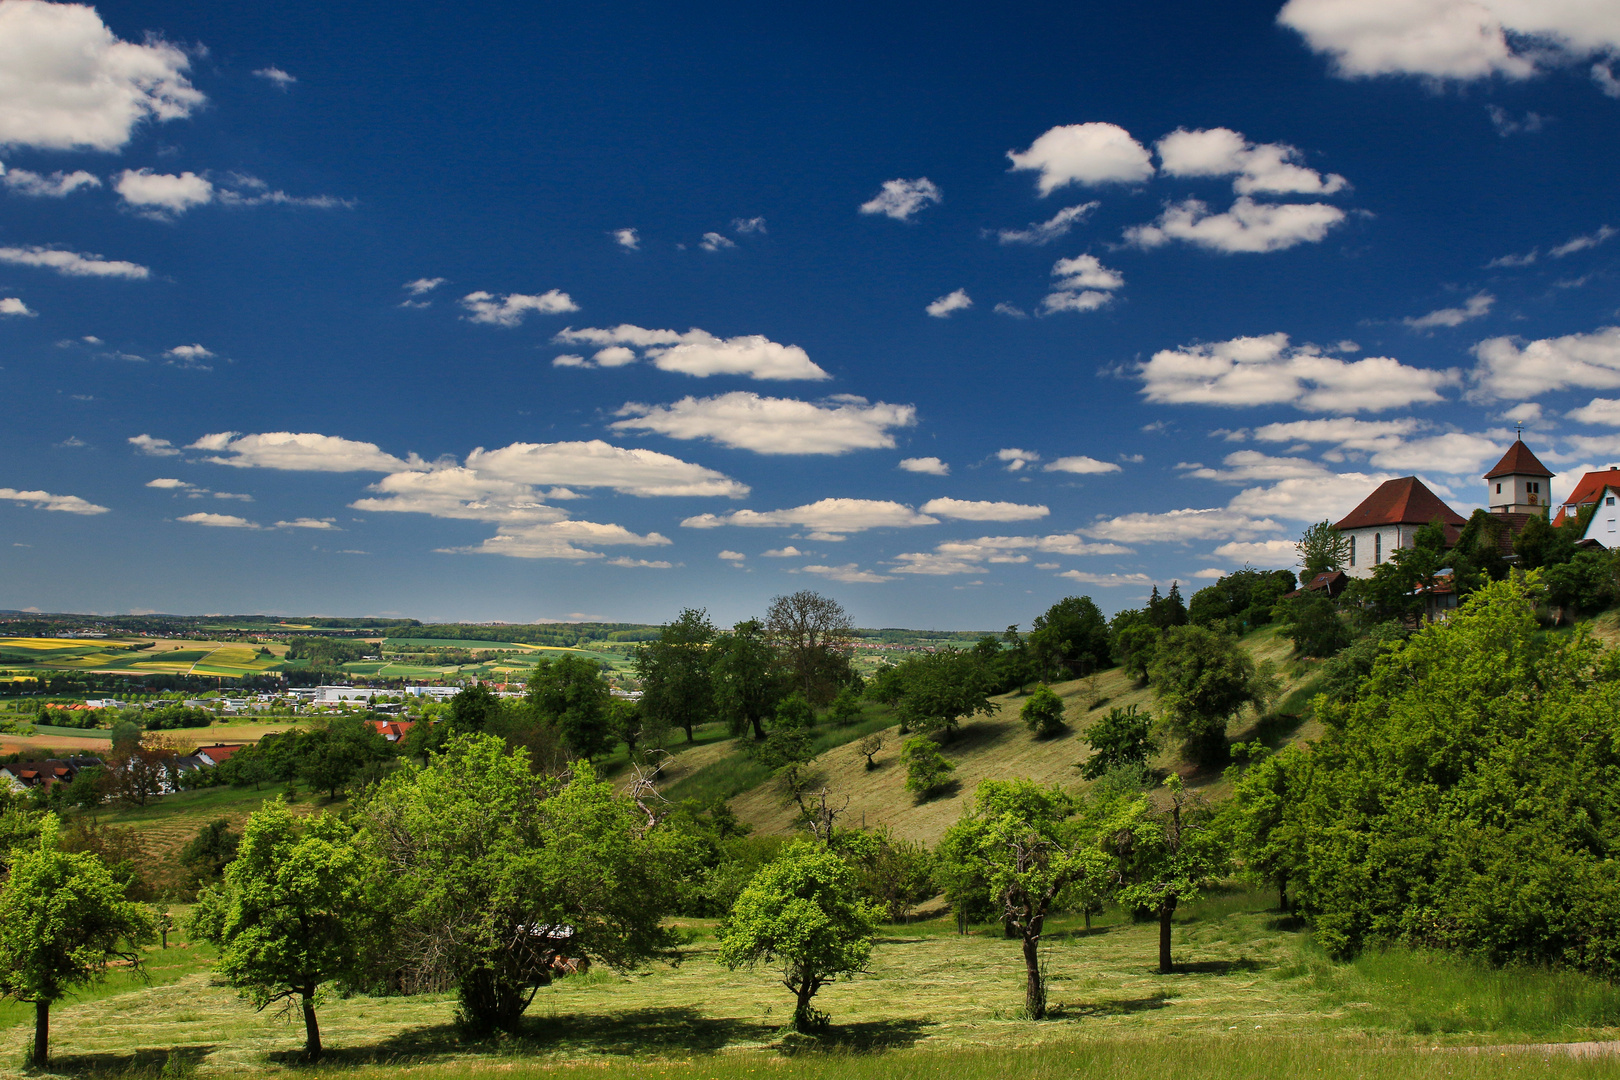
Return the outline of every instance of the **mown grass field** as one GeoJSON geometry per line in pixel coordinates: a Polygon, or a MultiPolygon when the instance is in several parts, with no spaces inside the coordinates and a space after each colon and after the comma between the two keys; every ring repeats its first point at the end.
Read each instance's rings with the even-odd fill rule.
{"type": "MultiPolygon", "coordinates": [[[[985,928],[962,938],[947,919],[884,928],[867,972],[823,990],[817,1001],[834,1025],[821,1047],[787,1054],[781,1031],[792,1001],[769,970],[729,972],[716,962],[712,920],[683,920],[692,937],[680,962],[623,975],[600,969],[561,981],[536,995],[523,1036],[468,1045],[452,1026],[454,999],[445,995],[382,998],[333,996],[320,1010],[330,1069],[354,1075],[474,1076],[493,1075],[628,1075],[706,1080],[768,1076],[862,1077],[1098,1076],[1184,1077],[1614,1075],[1620,1064],[1511,1047],[1609,1039],[1620,1033],[1620,990],[1581,976],[1481,969],[1469,963],[1408,953],[1384,953],[1343,965],[1326,960],[1293,922],[1269,910],[1270,896],[1234,891],[1190,907],[1176,917],[1174,975],[1156,973],[1156,926],[1105,915],[1088,934],[1077,919],[1056,920],[1045,941],[1054,1018],[1037,1024],[1019,1018],[1023,973],[1018,945],[985,928]]],[[[122,979],[53,1014],[58,1069],[75,1074],[184,1067],[204,1074],[296,1071],[302,1027],[253,1010],[211,977],[207,947],[150,952],[159,975],[149,987],[122,979]]],[[[15,1068],[30,1032],[26,1010],[0,1009],[0,1072],[15,1068]]]]}

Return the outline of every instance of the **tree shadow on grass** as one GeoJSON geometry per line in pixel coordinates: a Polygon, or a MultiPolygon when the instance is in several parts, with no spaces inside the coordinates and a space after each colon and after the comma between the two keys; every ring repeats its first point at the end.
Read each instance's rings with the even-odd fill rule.
{"type": "Polygon", "coordinates": [[[1225,975],[1256,972],[1262,969],[1264,965],[1252,959],[1244,958],[1235,960],[1203,961],[1173,964],[1174,974],[1200,974],[1225,975]]]}
{"type": "Polygon", "coordinates": [[[158,1078],[164,1075],[190,1075],[196,1068],[216,1047],[212,1045],[198,1045],[169,1049],[148,1048],[121,1054],[52,1055],[47,1069],[49,1073],[88,1078],[106,1076],[134,1080],[145,1077],[158,1078]]]}
{"type": "MultiPolygon", "coordinates": [[[[846,1023],[833,1023],[815,1044],[816,1051],[853,1051],[862,1052],[911,1047],[925,1037],[929,1028],[936,1026],[936,1022],[911,1019],[846,1023]]],[[[793,1052],[803,1054],[805,1050],[796,1046],[793,1052]]]]}
{"type": "Polygon", "coordinates": [[[1160,992],[1145,998],[1108,999],[1092,1002],[1063,1003],[1049,1007],[1049,1016],[1055,1019],[1069,1019],[1092,1018],[1139,1013],[1166,1008],[1174,998],[1169,992],[1160,992]]]}

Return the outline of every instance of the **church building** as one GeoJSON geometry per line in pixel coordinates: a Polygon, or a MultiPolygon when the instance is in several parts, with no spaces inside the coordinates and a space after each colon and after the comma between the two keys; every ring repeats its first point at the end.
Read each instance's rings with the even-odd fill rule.
{"type": "MultiPolygon", "coordinates": [[[[1398,548],[1413,546],[1413,538],[1419,529],[1438,519],[1445,528],[1447,547],[1454,546],[1467,520],[1413,476],[1386,481],[1336,525],[1349,541],[1349,555],[1345,569],[1352,577],[1366,578],[1398,548]]],[[[1532,516],[1546,516],[1551,503],[1550,481],[1554,473],[1541,463],[1519,437],[1485,477],[1487,488],[1486,506],[1506,527],[1498,531],[1504,555],[1512,558],[1512,539],[1521,533],[1532,516]]]]}

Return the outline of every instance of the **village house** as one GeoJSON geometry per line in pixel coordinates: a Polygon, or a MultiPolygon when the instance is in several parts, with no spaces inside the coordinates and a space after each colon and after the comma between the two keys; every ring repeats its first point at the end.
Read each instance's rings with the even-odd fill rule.
{"type": "MultiPolygon", "coordinates": [[[[1617,520],[1620,516],[1620,485],[1614,486],[1605,485],[1594,502],[1596,508],[1580,542],[1584,546],[1595,546],[1610,550],[1620,544],[1620,534],[1617,530],[1617,520]]],[[[1604,474],[1588,474],[1589,477],[1604,474]]],[[[1577,503],[1577,510],[1582,507],[1577,503]]]]}
{"type": "Polygon", "coordinates": [[[40,761],[11,763],[0,767],[0,781],[14,792],[21,792],[34,787],[49,787],[57,783],[69,783],[84,769],[105,767],[104,761],[98,757],[88,756],[76,756],[62,759],[48,759],[40,761]]]}

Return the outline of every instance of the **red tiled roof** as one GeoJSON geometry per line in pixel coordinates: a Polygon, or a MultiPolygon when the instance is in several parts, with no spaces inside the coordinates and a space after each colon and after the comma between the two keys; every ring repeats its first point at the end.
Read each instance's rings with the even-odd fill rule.
{"type": "Polygon", "coordinates": [[[198,747],[195,753],[200,754],[206,753],[217,765],[222,763],[237,751],[243,749],[244,744],[218,744],[218,745],[198,747]]]}
{"type": "Polygon", "coordinates": [[[1467,520],[1442,501],[1416,477],[1404,477],[1385,482],[1335,526],[1341,530],[1399,524],[1424,525],[1438,518],[1443,524],[1457,526],[1465,525],[1467,520]]]}
{"type": "Polygon", "coordinates": [[[1600,498],[1605,487],[1610,486],[1620,488],[1620,469],[1611,469],[1603,471],[1587,473],[1563,501],[1552,524],[1559,525],[1565,520],[1565,507],[1579,507],[1595,503],[1600,498]]]}
{"type": "Polygon", "coordinates": [[[1494,468],[1483,477],[1487,480],[1506,475],[1529,475],[1551,477],[1556,474],[1545,467],[1520,439],[1515,441],[1494,468]]]}

